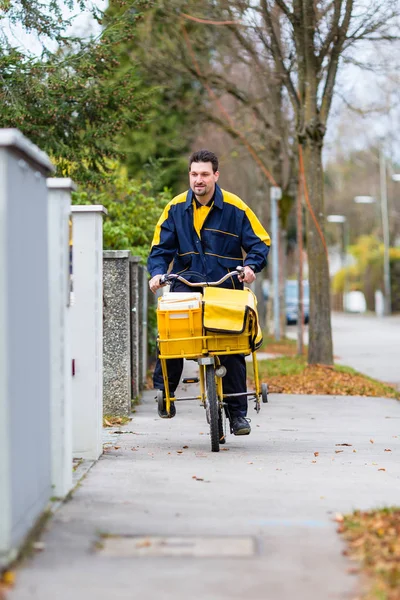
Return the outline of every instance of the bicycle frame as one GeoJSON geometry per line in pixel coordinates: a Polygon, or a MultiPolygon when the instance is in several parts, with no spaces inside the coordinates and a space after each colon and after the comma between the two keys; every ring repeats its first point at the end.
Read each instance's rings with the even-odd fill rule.
{"type": "MultiPolygon", "coordinates": [[[[207,341],[215,338],[215,335],[207,334],[209,335],[195,336],[190,338],[190,340],[201,340],[202,344],[202,349],[201,354],[172,354],[164,355],[160,352],[159,356],[164,382],[166,410],[169,415],[172,402],[187,400],[199,400],[205,405],[206,401],[205,368],[206,364],[213,364],[215,369],[221,364],[217,356],[232,354],[251,354],[252,358],[254,375],[255,388],[255,392],[241,392],[234,394],[223,394],[223,388],[222,377],[216,374],[215,378],[218,401],[221,408],[224,406],[224,399],[228,397],[247,395],[249,397],[254,397],[256,404],[255,409],[259,413],[261,392],[258,371],[258,365],[255,351],[250,349],[250,338],[249,341],[249,352],[237,351],[223,351],[219,350],[213,351],[209,351],[207,347],[207,341]],[[192,396],[179,398],[170,396],[169,385],[167,371],[167,359],[178,358],[195,359],[199,364],[199,372],[200,396],[192,396]]],[[[180,275],[172,274],[166,274],[161,277],[160,284],[164,285],[177,279],[189,287],[196,287],[217,286],[233,276],[241,277],[245,268],[239,266],[235,270],[228,273],[219,280],[214,282],[190,282],[180,275]]],[[[182,338],[174,338],[174,342],[187,342],[189,338],[184,337],[182,338]]],[[[159,344],[168,340],[158,339],[159,344]]]]}

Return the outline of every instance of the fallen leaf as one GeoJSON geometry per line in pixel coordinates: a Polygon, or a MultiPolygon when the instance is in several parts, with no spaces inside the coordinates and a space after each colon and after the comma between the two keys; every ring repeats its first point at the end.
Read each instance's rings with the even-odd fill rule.
{"type": "Polygon", "coordinates": [[[184,452],[182,450],[178,450],[177,452],[178,454],[182,454],[184,452]]]}
{"type": "Polygon", "coordinates": [[[314,452],[314,456],[316,457],[319,456],[319,452],[314,452]]]}
{"type": "Polygon", "coordinates": [[[341,453],[345,451],[342,450],[335,450],[335,453],[341,453]]]}
{"type": "Polygon", "coordinates": [[[317,463],[317,461],[315,460],[313,460],[312,463],[317,463]]]}
{"type": "Polygon", "coordinates": [[[354,448],[353,451],[353,453],[356,453],[357,452],[354,448]]]}
{"type": "Polygon", "coordinates": [[[197,481],[204,481],[204,478],[200,478],[196,476],[193,476],[192,479],[195,479],[197,481]]]}
{"type": "Polygon", "coordinates": [[[224,451],[228,451],[231,449],[227,448],[223,448],[220,450],[224,451]]]}
{"type": "Polygon", "coordinates": [[[334,445],[339,446],[345,446],[349,447],[353,445],[352,444],[346,443],[338,443],[334,445]]]}
{"type": "Polygon", "coordinates": [[[151,541],[149,540],[144,540],[140,542],[139,541],[136,545],[136,548],[140,548],[147,547],[151,546],[151,541]]]}
{"type": "Polygon", "coordinates": [[[112,425],[105,417],[104,419],[104,424],[107,426],[111,427],[112,425]]]}
{"type": "Polygon", "coordinates": [[[336,513],[334,519],[334,521],[341,523],[344,521],[344,518],[342,514],[340,513],[336,513]]]}
{"type": "Polygon", "coordinates": [[[131,450],[133,451],[137,451],[137,448],[133,448],[132,446],[131,450]]]}
{"type": "Polygon", "coordinates": [[[182,449],[186,449],[190,448],[186,445],[182,447],[184,448],[182,449]]]}
{"type": "Polygon", "coordinates": [[[14,586],[16,578],[16,572],[11,570],[7,570],[2,573],[1,578],[1,582],[5,585],[10,587],[14,586]]]}
{"type": "Polygon", "coordinates": [[[386,468],[379,468],[378,471],[386,471],[386,468]]]}
{"type": "Polygon", "coordinates": [[[391,449],[386,449],[383,451],[387,452],[391,452],[391,449]]]}
{"type": "Polygon", "coordinates": [[[247,464],[253,464],[253,462],[247,462],[247,464]]]}
{"type": "Polygon", "coordinates": [[[373,439],[372,439],[370,439],[370,443],[372,443],[373,445],[374,441],[373,439]]]}
{"type": "Polygon", "coordinates": [[[114,446],[114,450],[115,448],[117,450],[121,448],[118,446],[114,446]]]}

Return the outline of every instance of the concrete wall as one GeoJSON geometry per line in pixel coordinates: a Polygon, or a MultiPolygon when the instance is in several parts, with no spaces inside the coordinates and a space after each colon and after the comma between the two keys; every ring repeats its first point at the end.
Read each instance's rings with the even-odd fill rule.
{"type": "Polygon", "coordinates": [[[0,398],[0,565],[6,564],[46,506],[51,494],[50,405],[49,292],[47,231],[48,215],[46,178],[54,169],[46,155],[15,130],[0,130],[0,398]]]}
{"type": "Polygon", "coordinates": [[[71,192],[76,188],[70,179],[51,178],[47,180],[48,193],[49,215],[48,229],[49,245],[50,312],[51,379],[51,418],[52,474],[53,496],[64,497],[72,487],[72,406],[71,387],[72,371],[71,367],[70,318],[71,305],[70,284],[70,261],[69,224],[71,216],[71,192]]]}
{"type": "Polygon", "coordinates": [[[139,397],[141,389],[141,371],[140,373],[141,348],[139,332],[139,322],[141,311],[141,304],[140,287],[139,283],[141,276],[140,257],[132,256],[130,259],[130,306],[131,342],[131,391],[132,399],[139,397]]]}
{"type": "Polygon", "coordinates": [[[131,411],[131,351],[130,304],[130,251],[104,251],[103,256],[104,309],[103,328],[104,332],[103,351],[103,408],[104,414],[115,415],[129,415],[131,411]]]}

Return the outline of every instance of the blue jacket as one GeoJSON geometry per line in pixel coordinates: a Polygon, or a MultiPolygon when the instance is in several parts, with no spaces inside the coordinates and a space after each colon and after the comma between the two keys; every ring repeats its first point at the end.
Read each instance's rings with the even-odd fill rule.
{"type": "MultiPolygon", "coordinates": [[[[160,274],[167,273],[171,261],[173,261],[172,273],[181,274],[188,270],[187,279],[196,282],[199,278],[189,276],[189,271],[195,271],[202,274],[207,281],[216,281],[228,272],[233,270],[239,265],[249,265],[258,273],[266,264],[266,259],[270,246],[270,238],[251,209],[237,196],[216,186],[213,205],[201,230],[201,239],[196,233],[193,221],[193,194],[192,189],[175,197],[165,208],[157,224],[147,265],[151,277],[160,274]]],[[[226,288],[242,288],[237,279],[232,277],[223,284],[226,288]]]]}

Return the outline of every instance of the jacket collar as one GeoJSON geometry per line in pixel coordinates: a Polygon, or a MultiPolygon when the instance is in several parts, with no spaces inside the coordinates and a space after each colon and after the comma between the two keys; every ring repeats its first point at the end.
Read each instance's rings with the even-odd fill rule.
{"type": "MultiPolygon", "coordinates": [[[[215,189],[214,202],[214,206],[219,209],[222,209],[223,205],[223,196],[221,188],[216,184],[215,189]]],[[[185,204],[185,210],[187,210],[192,204],[194,194],[193,192],[190,188],[187,193],[185,204]]]]}

